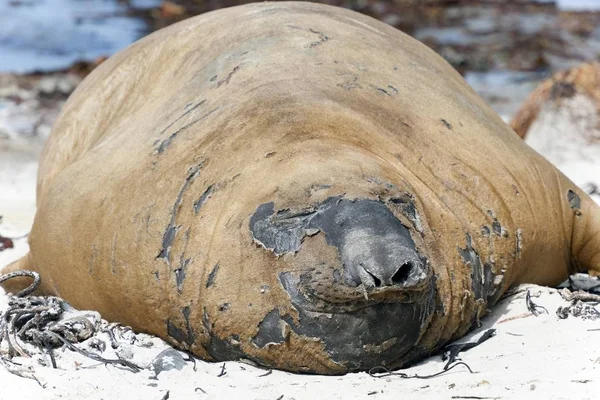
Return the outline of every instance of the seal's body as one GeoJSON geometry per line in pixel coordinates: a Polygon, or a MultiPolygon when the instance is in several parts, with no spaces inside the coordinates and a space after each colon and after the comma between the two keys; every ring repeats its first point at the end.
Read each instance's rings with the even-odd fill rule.
{"type": "Polygon", "coordinates": [[[459,74],[428,48],[389,26],[348,10],[314,4],[278,2],[237,7],[201,15],[152,34],[101,64],[74,92],[56,123],[41,160],[38,187],[38,210],[30,237],[31,254],[7,269],[30,268],[42,274],[44,292],[62,296],[76,307],[99,310],[104,317],[162,337],[208,360],[251,359],[268,366],[289,370],[333,374],[378,366],[398,367],[417,360],[467,332],[510,285],[521,282],[557,284],[575,270],[598,269],[598,211],[590,199],[525,143],[467,86],[459,74]]]}

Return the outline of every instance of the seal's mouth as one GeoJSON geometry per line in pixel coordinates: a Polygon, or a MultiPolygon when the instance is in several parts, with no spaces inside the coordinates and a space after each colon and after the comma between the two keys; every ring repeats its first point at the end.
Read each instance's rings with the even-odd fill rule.
{"type": "Polygon", "coordinates": [[[433,278],[432,274],[425,274],[421,280],[410,285],[369,286],[362,283],[358,285],[351,286],[335,278],[339,274],[337,269],[328,268],[321,266],[319,268],[298,272],[288,272],[280,273],[279,280],[296,305],[313,312],[332,313],[353,312],[366,307],[381,303],[418,303],[422,300],[432,283],[433,278]],[[328,275],[327,270],[334,271],[328,275]]]}
{"type": "MultiPolygon", "coordinates": [[[[431,276],[419,285],[408,289],[398,288],[381,288],[372,290],[368,298],[363,297],[359,287],[344,291],[342,296],[335,298],[321,295],[311,279],[311,273],[296,274],[287,272],[278,276],[300,318],[296,320],[287,315],[282,317],[297,334],[320,340],[333,361],[344,366],[349,371],[367,370],[377,366],[384,366],[390,368],[399,367],[412,360],[405,359],[406,354],[417,344],[422,333],[426,328],[435,307],[435,281],[431,276]],[[352,301],[349,294],[354,296],[352,301]]],[[[327,292],[336,292],[331,286],[327,292]]]]}

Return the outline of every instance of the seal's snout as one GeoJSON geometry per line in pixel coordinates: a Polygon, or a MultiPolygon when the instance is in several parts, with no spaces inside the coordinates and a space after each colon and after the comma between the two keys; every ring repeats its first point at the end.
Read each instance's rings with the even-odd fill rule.
{"type": "Polygon", "coordinates": [[[372,232],[355,230],[347,234],[344,243],[341,247],[341,253],[344,271],[344,283],[349,286],[356,287],[362,284],[367,290],[400,288],[409,288],[421,284],[427,277],[426,265],[419,257],[406,228],[399,224],[394,232],[382,235],[372,232]]]}
{"type": "Polygon", "coordinates": [[[352,287],[362,286],[368,291],[379,289],[400,289],[418,286],[428,279],[426,263],[420,258],[409,231],[391,212],[385,205],[379,202],[370,200],[359,200],[354,202],[341,202],[328,210],[320,216],[320,225],[325,226],[325,231],[328,235],[328,240],[338,246],[343,266],[345,284],[352,287]]]}

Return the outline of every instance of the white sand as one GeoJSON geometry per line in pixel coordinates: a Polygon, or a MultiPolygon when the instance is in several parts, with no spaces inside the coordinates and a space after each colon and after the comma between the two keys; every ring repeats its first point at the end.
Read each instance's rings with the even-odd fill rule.
{"type": "MultiPolygon", "coordinates": [[[[481,330],[493,327],[498,331],[494,337],[459,356],[473,369],[472,375],[464,366],[459,366],[445,374],[431,379],[404,379],[398,376],[374,378],[365,373],[358,373],[332,377],[299,375],[276,371],[264,376],[267,371],[238,362],[210,363],[196,360],[197,372],[189,361],[182,370],[173,370],[160,373],[157,380],[153,371],[147,370],[136,373],[117,367],[104,365],[67,350],[56,350],[58,369],[42,366],[34,360],[20,358],[14,360],[31,371],[39,382],[13,376],[0,367],[0,399],[13,399],[17,392],[24,399],[163,399],[168,392],[170,399],[228,398],[261,399],[336,399],[461,398],[453,396],[474,396],[490,398],[596,399],[600,388],[600,346],[596,345],[600,336],[600,320],[594,321],[571,317],[561,321],[554,312],[559,306],[567,304],[555,289],[528,285],[520,287],[523,291],[502,300],[485,320],[481,330]],[[533,301],[550,311],[535,318],[527,309],[524,297],[527,287],[536,297],[533,301]],[[219,377],[224,364],[226,373],[219,377]]],[[[155,338],[151,348],[124,345],[123,356],[130,348],[140,365],[146,365],[167,346],[155,338]]],[[[402,371],[409,375],[417,374],[426,375],[440,372],[444,365],[439,356],[428,359],[416,366],[402,371]]],[[[151,340],[145,335],[138,335],[143,344],[151,340]]]]}

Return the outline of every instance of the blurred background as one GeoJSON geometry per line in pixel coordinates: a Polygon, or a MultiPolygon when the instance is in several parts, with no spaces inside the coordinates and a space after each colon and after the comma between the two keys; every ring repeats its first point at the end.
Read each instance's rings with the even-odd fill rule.
{"type": "MultiPolygon", "coordinates": [[[[77,85],[92,69],[106,58],[148,33],[197,14],[250,2],[233,0],[220,1],[208,0],[0,0],[0,214],[5,216],[0,233],[17,235],[28,231],[35,208],[35,176],[38,156],[62,104],[77,85]]],[[[344,7],[369,15],[395,27],[418,39],[441,55],[462,74],[470,85],[508,122],[515,114],[538,84],[555,73],[591,61],[600,61],[600,0],[328,0],[319,2],[344,7]]]]}

